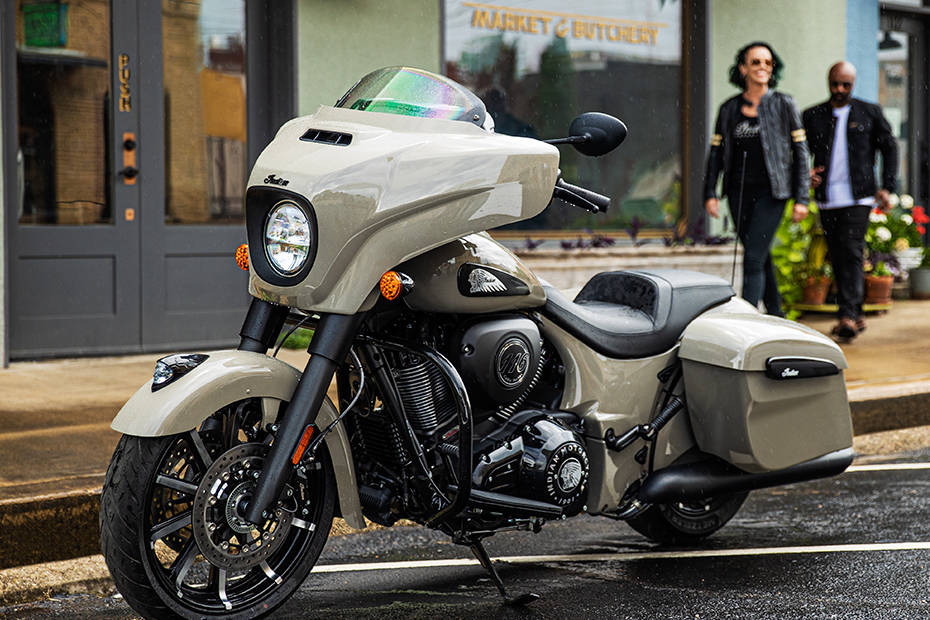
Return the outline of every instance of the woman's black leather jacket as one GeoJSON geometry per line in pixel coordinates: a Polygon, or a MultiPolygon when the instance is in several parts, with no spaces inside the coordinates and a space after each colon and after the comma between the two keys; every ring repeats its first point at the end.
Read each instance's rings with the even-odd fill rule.
{"type": "MultiPolygon", "coordinates": [[[[809,154],[806,136],[796,103],[790,95],[770,90],[762,98],[758,107],[762,148],[773,197],[780,200],[793,198],[799,203],[806,205],[809,201],[809,154]]],[[[720,172],[724,172],[724,192],[729,193],[739,189],[738,164],[733,148],[733,130],[739,117],[744,97],[740,94],[724,102],[719,110],[707,164],[704,185],[704,199],[717,198],[716,187],[720,172]]]]}

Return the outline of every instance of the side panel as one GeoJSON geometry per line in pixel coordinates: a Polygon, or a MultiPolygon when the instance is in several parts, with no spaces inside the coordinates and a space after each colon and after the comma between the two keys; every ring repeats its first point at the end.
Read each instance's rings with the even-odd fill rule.
{"type": "MultiPolygon", "coordinates": [[[[592,513],[605,512],[615,509],[627,487],[647,471],[646,465],[638,464],[633,457],[647,442],[638,441],[620,453],[608,450],[602,439],[609,428],[619,435],[639,424],[650,421],[661,394],[657,374],[677,360],[677,346],[662,354],[639,360],[617,360],[600,355],[546,319],[542,319],[542,331],[556,348],[565,366],[565,385],[561,408],[578,413],[583,419],[591,471],[591,481],[587,510],[592,513]]],[[[694,439],[685,414],[681,412],[657,437],[655,465],[659,467],[671,462],[694,445],[694,439]]]]}
{"type": "MultiPolygon", "coordinates": [[[[219,409],[233,402],[247,398],[261,397],[267,421],[274,416],[281,401],[289,401],[301,376],[298,370],[281,361],[263,354],[236,350],[213,352],[205,362],[173,383],[153,393],[151,389],[151,380],[141,387],[122,408],[111,425],[114,430],[126,434],[140,436],[162,436],[185,432],[197,427],[202,421],[219,409]]],[[[351,527],[365,528],[359,500],[350,443],[342,425],[337,425],[327,437],[326,442],[334,468],[342,516],[351,527]]],[[[337,412],[328,397],[323,403],[317,418],[318,425],[326,426],[336,418],[337,412]]]]}
{"type": "Polygon", "coordinates": [[[772,380],[760,371],[746,372],[684,360],[684,376],[690,414],[697,443],[703,451],[717,456],[746,471],[759,472],[780,470],[852,445],[852,424],[843,374],[787,380],[772,380]]]}
{"type": "Polygon", "coordinates": [[[485,313],[538,307],[544,304],[546,299],[545,292],[535,275],[509,250],[484,234],[474,234],[448,243],[404,263],[397,268],[414,278],[414,290],[404,298],[405,303],[414,310],[445,313],[485,313]],[[525,294],[475,297],[462,295],[459,285],[460,269],[467,264],[483,265],[505,272],[525,284],[527,290],[525,294]]]}

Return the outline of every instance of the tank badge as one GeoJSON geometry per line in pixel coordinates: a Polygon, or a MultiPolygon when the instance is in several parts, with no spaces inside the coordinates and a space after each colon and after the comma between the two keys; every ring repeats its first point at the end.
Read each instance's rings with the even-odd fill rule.
{"type": "Polygon", "coordinates": [[[504,284],[495,276],[486,270],[478,268],[472,271],[468,276],[469,288],[469,293],[473,294],[478,293],[497,293],[506,291],[504,284]]]}
{"type": "Polygon", "coordinates": [[[276,176],[274,174],[270,174],[262,181],[267,184],[271,184],[281,186],[287,186],[290,181],[276,176]]]}
{"type": "Polygon", "coordinates": [[[499,349],[496,358],[496,372],[499,383],[506,388],[513,388],[521,385],[526,376],[529,367],[530,355],[529,349],[522,339],[513,337],[506,340],[499,349]]]}
{"type": "Polygon", "coordinates": [[[458,272],[458,287],[461,294],[468,297],[516,296],[529,294],[529,288],[523,281],[503,271],[485,266],[467,263],[458,272]]]}

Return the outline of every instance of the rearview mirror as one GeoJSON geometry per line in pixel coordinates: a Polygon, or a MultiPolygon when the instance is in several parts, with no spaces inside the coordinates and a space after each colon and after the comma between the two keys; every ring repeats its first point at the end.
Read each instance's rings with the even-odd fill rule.
{"type": "Polygon", "coordinates": [[[620,120],[607,114],[595,112],[589,112],[580,115],[573,120],[569,129],[569,137],[556,139],[546,140],[549,144],[571,144],[582,154],[590,156],[601,156],[611,151],[621,144],[628,134],[627,126],[620,120]]]}

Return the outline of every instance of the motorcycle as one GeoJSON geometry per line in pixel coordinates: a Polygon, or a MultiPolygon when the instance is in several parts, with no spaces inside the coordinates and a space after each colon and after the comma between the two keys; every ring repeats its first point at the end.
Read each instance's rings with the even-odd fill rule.
{"type": "Polygon", "coordinates": [[[539,531],[546,523],[586,513],[623,521],[658,544],[693,544],[727,524],[753,489],[839,474],[852,461],[852,434],[842,352],[831,340],[797,323],[759,314],[722,279],[687,270],[617,271],[596,274],[572,300],[536,276],[485,230],[533,217],[549,206],[574,206],[597,214],[609,208],[609,198],[560,179],[558,144],[569,144],[589,157],[616,149],[628,132],[621,121],[601,113],[580,114],[566,137],[547,141],[498,135],[480,98],[452,80],[420,70],[395,66],[368,74],[332,106],[284,124],[253,166],[246,195],[249,285],[252,298],[236,350],[165,356],[111,423],[123,435],[110,463],[101,499],[101,545],[108,567],[124,599],[144,617],[258,617],[280,606],[307,577],[321,553],[335,515],[355,528],[407,519],[441,531],[472,551],[509,604],[526,604],[537,594],[509,595],[481,541],[501,530],[539,531]],[[308,362],[302,372],[267,353],[287,327],[312,329],[308,362]],[[326,395],[335,378],[339,407],[326,395]]]}

